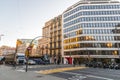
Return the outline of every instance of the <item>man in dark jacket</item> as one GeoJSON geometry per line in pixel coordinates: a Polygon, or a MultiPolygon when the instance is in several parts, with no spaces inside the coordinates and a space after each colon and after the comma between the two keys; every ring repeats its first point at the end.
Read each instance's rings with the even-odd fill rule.
{"type": "Polygon", "coordinates": [[[75,58],[73,61],[73,65],[75,68],[76,63],[75,58]]]}

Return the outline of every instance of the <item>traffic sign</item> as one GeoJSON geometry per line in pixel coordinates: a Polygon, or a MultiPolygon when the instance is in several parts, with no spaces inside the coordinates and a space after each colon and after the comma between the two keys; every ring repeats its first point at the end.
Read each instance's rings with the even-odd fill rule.
{"type": "Polygon", "coordinates": [[[31,47],[26,48],[29,50],[31,50],[31,47]]]}

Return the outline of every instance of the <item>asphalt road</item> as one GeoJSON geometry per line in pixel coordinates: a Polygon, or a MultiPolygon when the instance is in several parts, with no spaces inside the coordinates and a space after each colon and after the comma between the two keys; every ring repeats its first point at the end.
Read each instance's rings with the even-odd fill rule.
{"type": "MultiPolygon", "coordinates": [[[[120,70],[110,69],[95,68],[88,68],[79,70],[68,71],[62,72],[49,74],[49,75],[61,78],[68,80],[120,80],[120,70]]],[[[61,67],[72,67],[69,65],[51,65],[53,66],[49,65],[48,66],[36,67],[34,66],[33,68],[32,66],[28,69],[31,71],[48,70],[61,67]]]]}
{"type": "Polygon", "coordinates": [[[53,73],[45,75],[38,73],[35,72],[37,71],[41,71],[54,69],[67,67],[71,67],[71,65],[41,65],[43,66],[39,65],[31,65],[31,67],[30,65],[27,73],[25,72],[24,71],[25,66],[21,66],[17,67],[14,71],[14,68],[10,67],[5,68],[7,67],[2,68],[4,67],[1,68],[0,66],[0,80],[120,80],[120,70],[109,69],[95,68],[89,68],[77,70],[67,71],[55,73],[53,73]],[[5,77],[7,74],[8,76],[5,79],[5,77]],[[22,79],[17,79],[17,78],[21,78],[22,79]],[[15,75],[17,76],[14,76],[15,75]]]}
{"type": "Polygon", "coordinates": [[[59,77],[64,78],[68,80],[120,80],[120,71],[108,70],[107,68],[106,70],[100,69],[90,69],[92,68],[88,69],[80,70],[72,71],[64,72],[52,74],[49,74],[57,77],[59,77]]]}
{"type": "Polygon", "coordinates": [[[120,80],[120,70],[115,70],[107,69],[93,68],[86,68],[88,69],[76,70],[72,71],[62,72],[53,74],[49,74],[51,75],[62,78],[65,78],[67,80],[120,80]]]}

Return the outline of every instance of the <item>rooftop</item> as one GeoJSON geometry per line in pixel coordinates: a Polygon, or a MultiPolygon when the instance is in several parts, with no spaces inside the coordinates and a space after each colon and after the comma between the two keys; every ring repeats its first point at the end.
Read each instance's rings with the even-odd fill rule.
{"type": "Polygon", "coordinates": [[[120,1],[116,0],[80,0],[80,1],[67,8],[63,13],[68,11],[77,6],[81,4],[99,4],[102,3],[100,4],[107,3],[120,3],[120,1]]]}

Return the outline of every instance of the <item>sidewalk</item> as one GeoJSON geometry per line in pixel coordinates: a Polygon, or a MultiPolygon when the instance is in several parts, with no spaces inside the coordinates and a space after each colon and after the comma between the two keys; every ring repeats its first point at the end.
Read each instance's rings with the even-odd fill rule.
{"type": "Polygon", "coordinates": [[[65,79],[52,76],[48,75],[39,74],[31,71],[26,72],[28,73],[24,72],[21,72],[17,71],[14,69],[11,68],[13,67],[3,66],[5,65],[1,66],[0,64],[0,80],[65,80],[65,79]]]}
{"type": "MultiPolygon", "coordinates": [[[[43,66],[39,65],[33,66],[33,70],[34,69],[37,67],[40,69],[45,68],[47,68],[41,72],[43,73],[39,73],[40,70],[37,71],[37,74],[36,71],[29,71],[28,69],[28,73],[27,71],[26,73],[24,69],[22,73],[22,71],[18,71],[17,67],[16,70],[14,67],[8,66],[0,65],[0,80],[66,80],[66,79],[58,77],[52,76],[53,75],[48,75],[47,76],[47,72],[49,72],[49,74],[60,72],[62,71],[63,73],[63,71],[74,70],[86,68],[83,66],[76,65],[74,68],[73,65],[66,64],[62,64],[60,65],[41,65],[43,66]],[[49,71],[47,71],[48,70],[49,68],[49,71]],[[46,74],[44,74],[45,72],[46,74]]],[[[30,65],[29,68],[31,67],[30,65]]]]}

